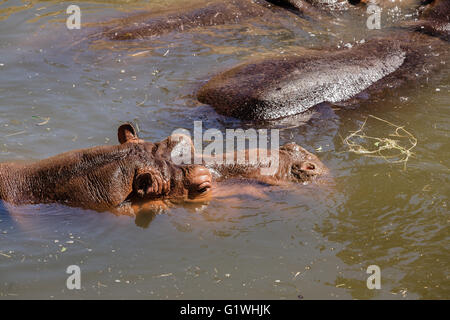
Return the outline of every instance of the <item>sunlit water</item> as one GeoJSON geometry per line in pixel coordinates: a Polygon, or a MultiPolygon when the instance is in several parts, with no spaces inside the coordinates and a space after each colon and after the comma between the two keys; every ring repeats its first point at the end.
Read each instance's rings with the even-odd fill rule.
{"type": "MultiPolygon", "coordinates": [[[[275,13],[272,21],[249,21],[236,26],[225,26],[172,34],[145,41],[115,42],[100,39],[94,42],[83,40],[94,29],[66,30],[65,25],[67,2],[31,1],[0,1],[0,161],[33,160],[44,158],[72,149],[116,143],[116,127],[125,120],[138,123],[141,137],[150,141],[162,140],[178,127],[192,129],[194,120],[203,120],[203,128],[280,127],[281,142],[294,141],[317,154],[333,173],[336,185],[330,189],[299,185],[297,189],[273,188],[262,199],[244,195],[232,201],[214,200],[202,208],[177,207],[163,214],[138,220],[55,205],[0,208],[0,297],[5,298],[206,298],[223,299],[239,298],[310,299],[373,298],[404,299],[450,297],[448,204],[449,186],[450,128],[448,55],[441,72],[409,87],[387,93],[383,100],[351,110],[324,107],[323,113],[300,125],[298,120],[256,125],[217,115],[212,108],[196,103],[194,92],[212,75],[252,56],[288,52],[297,46],[312,47],[343,44],[366,37],[370,32],[364,29],[364,19],[350,23],[334,20],[318,26],[289,14],[275,13]],[[418,141],[406,166],[350,153],[341,140],[358,129],[369,114],[405,127],[418,141]],[[82,272],[82,289],[70,291],[66,288],[66,267],[79,264],[82,272]],[[377,265],[381,268],[382,290],[369,290],[366,285],[368,265],[377,265]]],[[[159,10],[167,4],[178,5],[184,1],[114,1],[80,2],[83,22],[98,22],[139,10],[159,10]]],[[[367,123],[370,136],[385,137],[393,130],[372,119],[367,123]]]]}

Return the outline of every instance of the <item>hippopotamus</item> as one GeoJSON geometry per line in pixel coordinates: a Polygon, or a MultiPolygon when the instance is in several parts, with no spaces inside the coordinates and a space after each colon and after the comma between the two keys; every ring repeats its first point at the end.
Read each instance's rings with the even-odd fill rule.
{"type": "MultiPolygon", "coordinates": [[[[314,180],[316,176],[327,174],[328,170],[317,157],[294,143],[281,147],[279,151],[279,167],[269,176],[262,176],[260,169],[268,163],[260,162],[252,166],[228,164],[217,165],[204,159],[201,164],[177,164],[172,159],[174,154],[193,145],[189,137],[181,135],[173,135],[159,142],[146,142],[139,138],[133,126],[127,122],[118,128],[119,145],[109,146],[100,146],[67,152],[29,164],[0,163],[0,199],[13,205],[51,203],[60,203],[70,206],[100,211],[109,211],[117,214],[134,216],[142,203],[158,200],[171,200],[176,201],[202,198],[209,195],[214,184],[230,178],[237,178],[257,181],[273,185],[283,182],[305,182],[314,180]]],[[[194,149],[189,148],[187,152],[194,158],[194,149]]]]}
{"type": "MultiPolygon", "coordinates": [[[[285,185],[288,183],[304,183],[315,182],[324,178],[329,178],[329,169],[320,161],[318,157],[294,142],[289,142],[275,150],[259,148],[253,149],[236,150],[230,153],[215,154],[215,156],[201,155],[201,165],[209,169],[212,176],[213,186],[218,183],[231,179],[236,180],[257,182],[267,185],[285,185]],[[276,158],[272,156],[272,152],[276,152],[276,158]]],[[[178,145],[171,153],[166,155],[166,159],[173,159],[177,157],[175,153],[179,154],[182,148],[184,153],[192,154],[188,162],[193,163],[195,158],[198,154],[190,137],[185,135],[174,135],[172,139],[178,141],[178,145]]]]}
{"type": "Polygon", "coordinates": [[[187,8],[183,8],[182,14],[179,8],[171,9],[161,12],[150,13],[146,12],[132,15],[128,17],[110,22],[113,26],[105,29],[104,33],[110,40],[123,40],[140,39],[146,37],[156,36],[175,31],[183,31],[198,27],[203,27],[227,24],[237,24],[248,18],[261,17],[270,12],[271,4],[263,0],[232,0],[228,1],[201,2],[187,5],[187,8]]]}
{"type": "MultiPolygon", "coordinates": [[[[332,21],[330,19],[340,18],[343,12],[354,12],[361,16],[360,8],[366,4],[370,4],[370,0],[230,0],[226,1],[210,0],[199,0],[193,2],[189,1],[181,12],[179,7],[148,12],[147,11],[131,14],[127,16],[100,23],[101,28],[87,37],[92,40],[106,37],[112,41],[129,40],[137,40],[156,37],[173,32],[184,32],[194,28],[238,24],[250,19],[257,19],[265,21],[276,13],[293,13],[302,18],[313,21],[323,20],[326,24],[332,21]]],[[[390,5],[405,7],[415,7],[422,0],[403,0],[399,3],[388,0],[379,0],[376,4],[386,8],[390,5]]],[[[283,15],[290,19],[290,15],[283,15]]]]}
{"type": "Polygon", "coordinates": [[[119,145],[111,146],[99,146],[91,148],[71,151],[43,160],[28,164],[6,163],[0,163],[0,199],[12,204],[62,203],[67,205],[100,211],[110,211],[120,214],[132,214],[132,204],[144,198],[151,199],[166,197],[186,197],[191,198],[208,191],[211,186],[211,177],[207,169],[198,165],[175,165],[160,155],[173,147],[173,139],[169,138],[157,143],[144,142],[136,137],[134,128],[129,124],[124,124],[118,128],[119,145]]]}
{"type": "Polygon", "coordinates": [[[376,35],[371,39],[347,49],[328,48],[306,51],[299,48],[299,55],[286,55],[248,61],[215,76],[198,90],[197,97],[200,102],[211,105],[220,114],[247,120],[266,120],[277,119],[301,113],[314,106],[324,103],[347,105],[356,104],[362,99],[375,96],[379,93],[419,79],[442,66],[442,57],[448,53],[448,47],[450,4],[449,0],[435,0],[427,5],[421,14],[420,19],[412,24],[404,23],[390,29],[387,36],[376,35]]]}
{"type": "Polygon", "coordinates": [[[188,3],[181,13],[179,8],[169,8],[163,11],[151,12],[144,12],[130,15],[127,17],[110,21],[102,24],[109,26],[104,28],[100,33],[95,33],[106,37],[111,40],[127,40],[140,39],[157,36],[176,31],[181,32],[200,27],[207,27],[228,24],[237,24],[252,18],[264,18],[265,16],[272,15],[274,11],[287,9],[302,16],[306,16],[309,18],[320,18],[320,14],[329,13],[336,11],[347,10],[354,7],[345,0],[229,0],[225,1],[208,1],[188,3]]]}
{"type": "Polygon", "coordinates": [[[450,41],[450,1],[446,0],[427,0],[428,4],[423,10],[421,14],[421,19],[414,21],[409,21],[404,23],[402,26],[413,31],[419,32],[433,36],[439,37],[446,41],[450,41]]]}

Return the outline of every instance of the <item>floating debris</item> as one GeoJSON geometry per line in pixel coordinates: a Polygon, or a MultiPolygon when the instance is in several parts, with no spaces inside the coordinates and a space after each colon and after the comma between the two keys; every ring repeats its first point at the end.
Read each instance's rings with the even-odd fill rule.
{"type": "Polygon", "coordinates": [[[31,117],[38,119],[43,119],[43,121],[36,124],[36,125],[41,126],[45,125],[46,124],[50,121],[51,118],[49,117],[33,116],[31,117]]]}
{"type": "Polygon", "coordinates": [[[156,278],[167,277],[173,275],[173,273],[166,273],[168,274],[163,274],[156,276],[156,278]]]}
{"type": "Polygon", "coordinates": [[[360,128],[349,135],[343,140],[343,143],[348,146],[348,151],[350,152],[369,157],[375,157],[382,158],[390,163],[404,163],[404,169],[406,169],[406,163],[413,154],[412,150],[417,146],[417,138],[413,135],[402,126],[398,126],[388,121],[369,114],[369,116],[364,121],[360,128]],[[387,137],[374,137],[366,135],[364,132],[365,127],[369,117],[385,123],[391,127],[396,128],[393,132],[388,134],[387,137]],[[362,141],[373,141],[366,144],[366,147],[359,143],[362,141]],[[402,141],[409,145],[406,146],[402,146],[402,141]]]}
{"type": "Polygon", "coordinates": [[[142,51],[132,54],[128,55],[134,57],[138,56],[143,55],[150,52],[150,50],[144,50],[146,51],[142,51]]]}
{"type": "Polygon", "coordinates": [[[9,137],[19,135],[25,133],[26,133],[25,129],[24,131],[21,131],[5,135],[5,137],[9,137]]]}
{"type": "Polygon", "coordinates": [[[0,255],[6,257],[7,258],[11,258],[11,256],[7,254],[0,252],[0,255]]]}

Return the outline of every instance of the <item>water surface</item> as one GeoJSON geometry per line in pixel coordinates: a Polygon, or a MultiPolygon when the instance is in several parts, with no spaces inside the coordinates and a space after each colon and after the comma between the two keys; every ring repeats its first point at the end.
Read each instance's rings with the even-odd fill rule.
{"type": "MultiPolygon", "coordinates": [[[[364,17],[351,22],[335,20],[319,25],[292,15],[278,13],[263,23],[256,20],[233,26],[224,26],[162,36],[154,39],[128,42],[83,41],[96,28],[67,31],[65,24],[67,3],[51,1],[13,1],[0,2],[0,161],[38,160],[72,149],[116,143],[116,127],[125,120],[137,123],[142,138],[152,141],[163,139],[177,128],[193,129],[193,121],[202,120],[204,128],[280,127],[281,143],[294,141],[317,154],[333,173],[337,186],[324,189],[313,186],[300,186],[296,189],[274,188],[262,199],[244,195],[232,202],[217,200],[202,208],[180,206],[162,214],[138,220],[55,205],[20,207],[10,211],[4,203],[0,209],[0,298],[148,298],[271,299],[326,298],[389,299],[450,298],[448,202],[449,191],[450,75],[448,69],[449,57],[445,55],[441,72],[418,83],[387,93],[381,101],[363,103],[353,110],[326,107],[322,115],[314,117],[305,123],[295,120],[255,125],[217,115],[212,108],[196,103],[194,91],[214,74],[250,57],[276,53],[285,54],[300,46],[307,48],[340,45],[364,39],[371,33],[364,29],[364,17]],[[341,140],[352,131],[357,130],[370,114],[405,128],[419,140],[406,166],[350,153],[341,140]],[[66,267],[79,264],[82,271],[82,290],[69,291],[66,287],[66,267]],[[366,268],[374,264],[381,267],[382,290],[368,290],[366,268]]],[[[139,10],[160,10],[166,6],[178,6],[185,1],[79,1],[83,21],[93,24],[139,10]]],[[[369,135],[385,138],[389,132],[385,126],[376,121],[368,123],[369,135]]]]}

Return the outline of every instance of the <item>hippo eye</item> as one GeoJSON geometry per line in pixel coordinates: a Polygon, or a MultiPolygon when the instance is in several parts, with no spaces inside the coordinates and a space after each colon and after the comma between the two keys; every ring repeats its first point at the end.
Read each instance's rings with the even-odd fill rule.
{"type": "Polygon", "coordinates": [[[312,163],[308,163],[307,165],[307,169],[310,170],[314,170],[315,169],[315,165],[312,163]]]}
{"type": "Polygon", "coordinates": [[[197,192],[200,193],[204,193],[211,189],[211,183],[209,182],[205,182],[203,183],[198,186],[197,192]]]}
{"type": "Polygon", "coordinates": [[[294,178],[300,181],[303,181],[313,177],[314,176],[318,174],[316,171],[316,166],[313,162],[305,161],[307,162],[297,163],[292,165],[291,169],[291,173],[294,178]]]}

